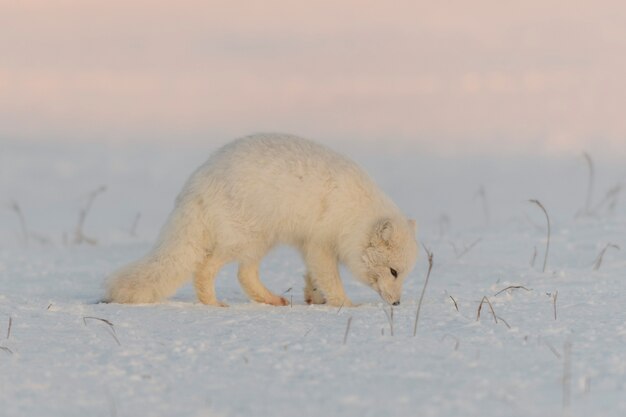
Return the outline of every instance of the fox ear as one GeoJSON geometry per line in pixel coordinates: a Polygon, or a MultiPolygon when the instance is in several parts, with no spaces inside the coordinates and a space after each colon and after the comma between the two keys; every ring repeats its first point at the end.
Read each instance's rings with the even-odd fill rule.
{"type": "Polygon", "coordinates": [[[408,219],[408,222],[410,226],[413,230],[414,233],[418,232],[417,231],[417,227],[416,222],[414,219],[408,219]]]}
{"type": "Polygon", "coordinates": [[[390,241],[393,233],[393,224],[390,219],[381,219],[375,226],[375,230],[374,234],[377,239],[381,241],[388,242],[390,241]]]}

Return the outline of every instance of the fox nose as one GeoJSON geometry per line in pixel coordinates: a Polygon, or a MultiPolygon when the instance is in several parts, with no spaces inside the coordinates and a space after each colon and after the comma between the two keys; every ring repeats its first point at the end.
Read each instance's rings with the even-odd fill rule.
{"type": "Polygon", "coordinates": [[[393,306],[397,306],[400,305],[400,301],[396,301],[392,303],[393,306]]]}

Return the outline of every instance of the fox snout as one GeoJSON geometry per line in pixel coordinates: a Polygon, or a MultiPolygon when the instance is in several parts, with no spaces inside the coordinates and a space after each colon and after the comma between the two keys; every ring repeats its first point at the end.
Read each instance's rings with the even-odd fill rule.
{"type": "Polygon", "coordinates": [[[384,301],[390,305],[395,306],[399,306],[400,304],[400,295],[396,295],[388,293],[383,291],[379,291],[379,294],[384,301]]]}

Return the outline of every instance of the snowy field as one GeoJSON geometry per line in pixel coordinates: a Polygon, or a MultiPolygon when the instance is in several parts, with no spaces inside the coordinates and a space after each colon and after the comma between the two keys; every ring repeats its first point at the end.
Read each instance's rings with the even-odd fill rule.
{"type": "Polygon", "coordinates": [[[605,199],[612,187],[626,184],[626,167],[610,160],[596,161],[594,185],[588,207],[593,215],[579,215],[587,204],[588,167],[581,154],[562,158],[452,159],[425,156],[417,151],[366,148],[345,144],[336,147],[359,162],[419,225],[418,239],[434,252],[434,266],[422,305],[416,338],[412,336],[417,304],[429,264],[424,254],[407,280],[403,301],[390,321],[378,295],[344,275],[347,293],[360,307],[343,309],[304,305],[302,295],[304,266],[295,251],[280,247],[265,260],[261,273],[266,286],[294,301],[292,306],[277,308],[249,302],[239,288],[232,265],[222,270],[217,280],[217,295],[231,306],[226,309],[201,306],[188,284],[171,300],[160,304],[134,306],[97,303],[103,294],[102,282],[108,273],[147,251],[185,179],[216,145],[177,146],[31,145],[7,142],[0,155],[0,416],[439,416],[626,416],[626,204],[617,189],[605,199]],[[75,243],[79,214],[99,186],[107,186],[93,201],[80,232],[85,238],[98,240],[96,245],[75,243]],[[540,200],[551,215],[552,233],[546,271],[542,272],[546,240],[546,219],[532,198],[540,200]],[[608,247],[597,271],[594,260],[609,243],[623,248],[608,247]],[[486,302],[476,320],[482,297],[489,299],[496,317],[486,302]]]}

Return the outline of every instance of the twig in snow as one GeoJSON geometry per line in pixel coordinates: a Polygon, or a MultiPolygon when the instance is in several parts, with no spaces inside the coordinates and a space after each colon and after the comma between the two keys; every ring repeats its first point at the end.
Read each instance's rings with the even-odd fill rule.
{"type": "Polygon", "coordinates": [[[547,222],[547,236],[546,249],[544,259],[543,269],[542,272],[545,272],[547,263],[549,249],[551,233],[551,229],[549,216],[546,209],[545,208],[540,201],[539,201],[535,199],[531,199],[530,202],[535,204],[539,206],[541,208],[545,215],[547,222]]]}
{"type": "Polygon", "coordinates": [[[428,261],[429,265],[426,277],[418,303],[417,307],[413,332],[414,338],[416,335],[419,317],[420,312],[422,303],[426,289],[432,269],[433,265],[433,254],[424,244],[423,246],[425,251],[428,257],[428,261]]]}
{"type": "Polygon", "coordinates": [[[14,211],[17,215],[18,216],[21,228],[25,246],[28,246],[29,240],[29,235],[28,230],[26,224],[25,218],[22,211],[20,206],[19,205],[16,201],[13,201],[9,206],[10,209],[14,211]]]}
{"type": "Polygon", "coordinates": [[[343,345],[345,345],[347,341],[348,335],[350,329],[352,318],[352,316],[351,315],[348,319],[345,332],[343,341],[343,345]]]}
{"type": "Polygon", "coordinates": [[[595,271],[599,270],[603,260],[603,258],[608,248],[613,248],[619,250],[620,250],[620,248],[617,244],[608,243],[602,250],[594,262],[593,270],[595,271]]]}
{"type": "Polygon", "coordinates": [[[537,249],[535,245],[532,257],[530,263],[531,268],[534,268],[537,255],[537,249]]]}
{"type": "Polygon", "coordinates": [[[458,305],[455,299],[451,296],[448,297],[452,300],[452,301],[454,304],[454,306],[457,312],[459,311],[458,305]]]}
{"type": "Polygon", "coordinates": [[[106,186],[100,186],[89,194],[85,207],[80,210],[79,214],[79,218],[75,232],[74,243],[76,244],[87,243],[91,245],[96,245],[98,240],[91,238],[84,235],[83,230],[84,223],[87,216],[91,208],[96,197],[100,194],[106,191],[106,186]]]}
{"type": "Polygon", "coordinates": [[[513,286],[509,286],[501,290],[494,294],[494,296],[497,296],[502,293],[508,290],[519,289],[523,289],[527,291],[531,291],[531,290],[523,286],[519,285],[511,285],[513,286]]]}
{"type": "Polygon", "coordinates": [[[87,325],[87,321],[88,319],[101,321],[102,322],[108,325],[107,329],[109,329],[109,332],[119,346],[121,346],[121,344],[118,339],[116,335],[115,329],[113,323],[106,319],[90,316],[85,316],[84,315],[83,320],[85,326],[87,325]]]}
{"type": "Polygon", "coordinates": [[[7,347],[1,346],[0,345],[0,350],[1,350],[9,354],[13,354],[12,350],[7,347]]]}
{"type": "Polygon", "coordinates": [[[564,362],[562,383],[563,387],[563,408],[567,410],[570,406],[571,390],[571,352],[572,344],[569,340],[564,343],[564,362]]]}
{"type": "Polygon", "coordinates": [[[497,317],[494,310],[492,305],[488,297],[484,296],[481,301],[478,308],[476,321],[479,321],[480,317],[481,310],[484,303],[487,302],[488,306],[489,306],[495,322],[497,324],[498,322],[497,317]]]}

